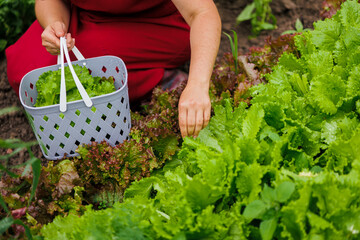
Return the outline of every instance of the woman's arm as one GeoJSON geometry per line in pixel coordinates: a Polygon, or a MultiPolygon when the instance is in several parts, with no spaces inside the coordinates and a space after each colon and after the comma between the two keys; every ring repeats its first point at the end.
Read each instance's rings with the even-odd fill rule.
{"type": "Polygon", "coordinates": [[[59,54],[60,42],[59,38],[66,35],[68,48],[71,49],[74,45],[74,39],[72,39],[70,34],[67,33],[68,28],[70,20],[70,3],[66,0],[36,0],[35,5],[35,11],[37,19],[40,24],[44,29],[44,30],[41,36],[42,38],[42,45],[46,48],[48,52],[54,55],[59,54]]]}
{"type": "Polygon", "coordinates": [[[188,83],[181,96],[179,102],[179,123],[182,137],[190,135],[197,136],[200,130],[208,124],[210,117],[211,105],[209,95],[209,84],[214,64],[219,48],[221,33],[221,20],[213,0],[172,0],[174,4],[182,15],[191,28],[190,33],[191,58],[188,83]]]}

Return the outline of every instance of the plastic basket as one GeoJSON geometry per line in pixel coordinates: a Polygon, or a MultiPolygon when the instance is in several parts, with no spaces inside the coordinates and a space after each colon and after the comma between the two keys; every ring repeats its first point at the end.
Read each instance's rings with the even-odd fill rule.
{"type": "Polygon", "coordinates": [[[73,65],[85,65],[89,70],[92,76],[107,77],[114,77],[114,84],[116,91],[112,93],[91,98],[93,106],[88,108],[82,100],[67,102],[67,112],[60,112],[59,108],[59,104],[42,107],[34,107],[37,97],[36,83],[42,73],[52,70],[59,70],[60,64],[37,69],[26,74],[21,81],[19,90],[20,100],[28,116],[29,120],[44,156],[50,160],[56,160],[65,157],[71,157],[79,155],[75,151],[80,144],[88,144],[93,141],[100,142],[104,140],[113,146],[118,144],[128,138],[131,126],[130,111],[127,82],[127,71],[124,63],[120,58],[113,56],[104,56],[93,58],[85,59],[73,62],[73,65]]]}

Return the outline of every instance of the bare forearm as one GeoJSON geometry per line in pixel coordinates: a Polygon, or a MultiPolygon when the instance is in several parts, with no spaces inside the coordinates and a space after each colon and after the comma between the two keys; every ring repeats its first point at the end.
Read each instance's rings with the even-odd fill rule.
{"type": "Polygon", "coordinates": [[[35,11],[37,19],[42,27],[45,29],[48,26],[58,21],[64,23],[67,29],[69,25],[70,17],[70,6],[67,0],[36,0],[35,5],[35,11]]]}
{"type": "Polygon", "coordinates": [[[198,86],[208,89],[209,85],[209,81],[212,73],[213,67],[218,51],[220,42],[221,32],[221,21],[217,11],[213,10],[209,10],[201,13],[196,16],[192,19],[191,26],[190,34],[191,54],[191,58],[189,76],[189,80],[188,84],[192,85],[196,84],[198,86]]]}
{"type": "Polygon", "coordinates": [[[215,4],[212,0],[172,0],[175,5],[191,28],[190,33],[191,57],[189,76],[188,85],[196,85],[201,88],[208,89],[211,75],[213,67],[217,54],[220,42],[221,32],[221,20],[215,4]]]}

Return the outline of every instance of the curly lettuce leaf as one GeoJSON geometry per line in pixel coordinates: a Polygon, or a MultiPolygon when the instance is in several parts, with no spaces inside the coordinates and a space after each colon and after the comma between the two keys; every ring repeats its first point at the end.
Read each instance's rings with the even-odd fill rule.
{"type": "Polygon", "coordinates": [[[320,111],[321,111],[327,114],[335,114],[342,103],[343,98],[346,96],[346,85],[342,79],[339,76],[326,74],[327,75],[320,75],[314,78],[310,86],[310,93],[313,100],[318,107],[320,111]]]}
{"type": "MultiPolygon", "coordinates": [[[[35,105],[38,107],[59,104],[60,89],[61,73],[60,69],[56,71],[49,71],[44,73],[40,75],[39,79],[36,83],[36,87],[38,94],[35,105]]],[[[85,66],[74,65],[74,70],[80,81],[83,85],[89,96],[92,97],[114,92],[115,88],[113,82],[114,81],[112,77],[108,78],[109,79],[104,78],[96,77],[91,76],[88,70],[85,66]]],[[[74,81],[71,73],[69,67],[65,67],[65,78],[67,97],[67,102],[75,101],[82,99],[74,81]]]]}
{"type": "Polygon", "coordinates": [[[329,51],[333,51],[335,48],[335,44],[339,39],[341,32],[341,25],[339,22],[335,21],[332,19],[326,19],[323,21],[319,21],[314,23],[314,30],[311,34],[311,40],[314,45],[318,48],[322,50],[329,51]]]}

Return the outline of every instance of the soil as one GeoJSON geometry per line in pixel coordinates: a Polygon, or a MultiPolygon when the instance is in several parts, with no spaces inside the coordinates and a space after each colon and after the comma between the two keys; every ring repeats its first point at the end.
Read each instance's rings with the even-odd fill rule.
{"type": "MultiPolygon", "coordinates": [[[[230,31],[235,30],[238,36],[238,42],[239,54],[247,54],[249,47],[255,46],[262,47],[265,43],[265,39],[269,36],[276,38],[280,36],[284,31],[291,30],[295,30],[295,23],[298,18],[302,23],[304,28],[313,28],[313,22],[320,20],[320,13],[322,9],[322,4],[323,0],[272,0],[271,7],[273,15],[276,17],[277,23],[277,27],[275,30],[267,31],[263,31],[255,38],[250,38],[251,34],[251,25],[249,20],[236,25],[236,19],[239,14],[245,7],[247,5],[253,1],[250,0],[218,0],[216,5],[217,5],[222,21],[222,25],[223,31],[232,35],[230,31]]],[[[222,35],[220,47],[218,56],[222,56],[224,52],[231,52],[230,45],[228,38],[224,35],[222,35]]]]}
{"type": "MultiPolygon", "coordinates": [[[[277,20],[277,29],[270,31],[263,31],[258,37],[250,39],[251,33],[251,25],[249,21],[240,24],[236,24],[236,18],[246,5],[252,2],[252,0],[216,0],[215,2],[218,8],[222,21],[223,31],[228,33],[232,30],[236,30],[239,41],[239,54],[244,54],[248,52],[249,47],[254,46],[260,47],[264,45],[266,37],[269,36],[276,39],[283,32],[287,30],[294,29],[296,18],[302,21],[304,28],[312,28],[313,22],[319,20],[322,0],[274,0],[271,4],[271,9],[277,20]]],[[[19,139],[23,141],[36,141],[35,136],[27,120],[23,111],[17,111],[15,112],[0,116],[0,139],[19,139]]],[[[21,104],[17,96],[7,81],[6,68],[6,58],[0,55],[0,109],[13,106],[23,109],[21,104]]],[[[220,58],[225,52],[231,52],[228,38],[224,35],[222,35],[218,57],[220,58]]],[[[19,164],[29,159],[28,153],[24,151],[13,157],[10,161],[10,165],[19,164]]],[[[32,150],[35,156],[41,159],[45,164],[46,160],[42,155],[40,148],[33,145],[32,150]]],[[[0,149],[0,156],[12,151],[9,149],[0,149]]]]}

